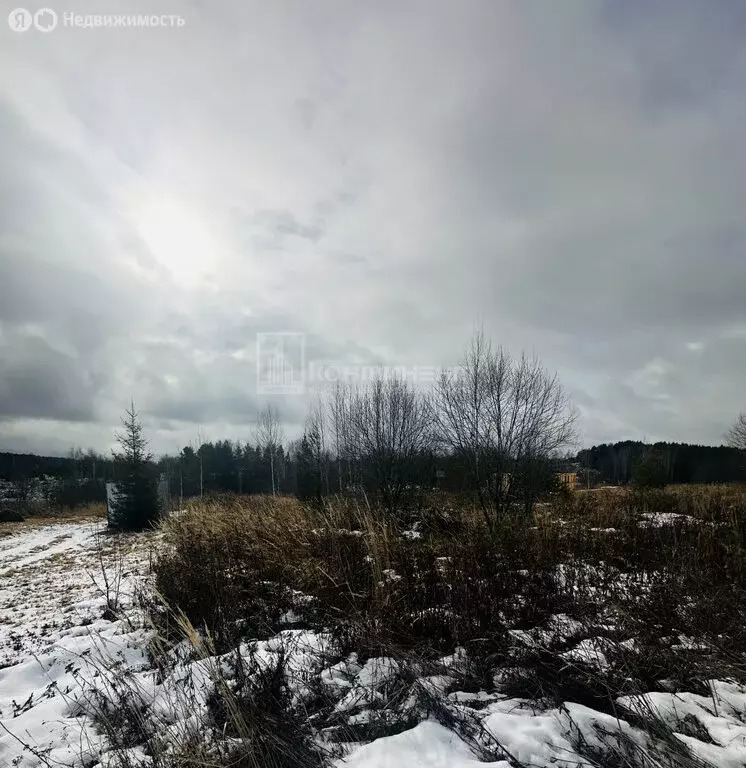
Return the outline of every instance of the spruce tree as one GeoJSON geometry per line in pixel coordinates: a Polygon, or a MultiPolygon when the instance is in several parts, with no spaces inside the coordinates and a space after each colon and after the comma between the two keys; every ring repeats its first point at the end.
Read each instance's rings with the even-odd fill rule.
{"type": "Polygon", "coordinates": [[[143,530],[157,521],[161,513],[154,468],[144,432],[133,402],[131,408],[126,410],[126,414],[122,419],[124,430],[115,436],[121,448],[121,452],[114,452],[118,478],[116,485],[117,491],[113,506],[110,525],[121,529],[132,530],[143,530]]]}
{"type": "Polygon", "coordinates": [[[306,501],[316,500],[320,499],[321,494],[317,476],[315,470],[313,452],[307,434],[304,433],[303,437],[297,445],[295,454],[295,458],[297,471],[297,488],[296,492],[299,499],[306,501]]]}
{"type": "Polygon", "coordinates": [[[667,480],[667,473],[665,464],[661,455],[655,451],[648,451],[639,458],[634,464],[632,474],[631,481],[634,488],[642,491],[650,489],[661,489],[665,487],[667,480]]]}

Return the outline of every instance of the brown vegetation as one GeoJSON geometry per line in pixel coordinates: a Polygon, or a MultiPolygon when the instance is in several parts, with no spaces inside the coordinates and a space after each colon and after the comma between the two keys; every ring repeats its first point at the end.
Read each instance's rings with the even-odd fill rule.
{"type": "Polygon", "coordinates": [[[699,638],[724,663],[746,670],[741,656],[746,640],[742,617],[746,611],[746,489],[737,486],[674,487],[665,491],[577,493],[537,507],[533,521],[517,510],[502,514],[497,531],[490,536],[481,513],[441,496],[423,511],[413,529],[405,530],[391,517],[349,500],[336,499],[321,507],[305,507],[292,498],[222,498],[192,503],[186,513],[164,524],[164,546],[155,567],[159,591],[197,626],[206,626],[228,648],[240,635],[267,636],[276,631],[284,614],[291,609],[305,626],[330,629],[373,654],[382,647],[434,657],[460,646],[498,666],[512,654],[513,630],[538,627],[560,613],[577,620],[586,636],[601,634],[645,644],[682,635],[699,638]],[[612,633],[599,628],[614,625],[612,633]]]}
{"type": "Polygon", "coordinates": [[[47,506],[31,507],[24,520],[15,522],[0,522],[0,538],[24,531],[31,527],[39,527],[59,523],[80,522],[106,518],[106,505],[102,503],[91,503],[72,508],[51,509],[47,506]]]}
{"type": "MultiPolygon", "coordinates": [[[[746,558],[746,488],[733,485],[637,491],[622,489],[559,495],[526,518],[522,507],[505,511],[491,531],[480,508],[444,494],[430,496],[409,528],[398,517],[342,497],[308,507],[291,497],[220,497],[190,502],[186,511],[163,522],[163,542],[154,566],[157,590],[164,599],[148,606],[157,628],[151,657],[164,675],[179,653],[201,661],[213,685],[208,702],[209,738],[159,722],[144,706],[137,675],[115,677],[115,684],[88,703],[98,725],[127,767],[130,746],[143,743],[156,766],[323,766],[347,742],[358,742],[397,732],[429,716],[459,734],[486,761],[504,759],[518,768],[524,767],[481,727],[477,705],[455,706],[449,692],[495,694],[524,700],[537,708],[584,704],[620,725],[587,740],[578,726],[575,749],[593,765],[633,768],[664,766],[712,768],[691,753],[676,733],[708,741],[708,729],[689,716],[671,725],[638,695],[652,691],[692,691],[709,697],[712,678],[746,681],[746,558]],[[313,669],[302,679],[303,699],[292,697],[289,686],[295,674],[277,630],[289,624],[330,632],[327,666],[356,655],[357,662],[384,656],[396,661],[396,675],[376,691],[368,718],[347,718],[313,669]],[[269,638],[277,650],[272,664],[260,663],[253,649],[260,638],[269,638]],[[448,675],[449,685],[441,694],[421,682],[429,676],[448,675]],[[630,725],[646,736],[644,745],[626,735],[630,725]],[[445,669],[443,656],[464,660],[445,669]],[[324,732],[324,748],[314,735],[324,732]]],[[[193,711],[194,702],[179,702],[184,711],[193,711]]]]}

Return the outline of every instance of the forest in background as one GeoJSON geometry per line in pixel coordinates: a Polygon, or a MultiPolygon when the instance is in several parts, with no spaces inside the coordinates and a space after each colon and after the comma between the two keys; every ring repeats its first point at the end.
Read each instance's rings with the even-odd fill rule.
{"type": "MultiPolygon", "coordinates": [[[[155,470],[167,476],[172,498],[197,496],[223,492],[252,494],[271,493],[273,464],[278,492],[305,496],[349,490],[345,468],[329,456],[320,458],[312,436],[305,435],[287,446],[266,447],[224,440],[204,443],[196,449],[187,445],[178,455],[161,457],[154,462],[155,470]],[[319,469],[319,457],[324,465],[319,469]]],[[[575,471],[582,486],[595,486],[599,484],[623,485],[630,482],[635,465],[643,456],[652,452],[659,456],[669,483],[714,483],[746,481],[746,462],[740,450],[726,446],[706,446],[684,443],[644,443],[640,441],[622,441],[590,447],[558,460],[557,471],[575,471]]],[[[117,480],[117,466],[113,458],[75,448],[66,458],[0,452],[0,480],[32,490],[34,482],[46,478],[51,481],[56,501],[66,506],[105,500],[105,483],[117,480]]],[[[409,483],[458,492],[465,482],[465,469],[457,456],[422,450],[411,464],[409,483]]]]}

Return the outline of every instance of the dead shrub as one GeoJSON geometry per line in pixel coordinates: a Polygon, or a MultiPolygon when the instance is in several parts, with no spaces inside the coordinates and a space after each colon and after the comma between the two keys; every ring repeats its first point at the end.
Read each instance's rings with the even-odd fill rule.
{"type": "MultiPolygon", "coordinates": [[[[489,533],[476,509],[462,508],[444,515],[429,509],[411,531],[380,511],[351,501],[308,509],[293,499],[273,498],[210,500],[165,523],[165,546],[155,566],[158,588],[196,624],[209,628],[220,647],[227,647],[241,636],[265,636],[275,631],[289,610],[302,625],[333,631],[343,645],[373,656],[380,648],[394,648],[434,658],[462,645],[500,665],[509,655],[511,630],[543,626],[553,615],[565,614],[586,625],[589,633],[612,622],[620,632],[646,648],[662,637],[691,636],[728,655],[735,670],[741,662],[746,633],[740,618],[746,613],[745,493],[729,488],[683,490],[676,487],[649,494],[644,509],[633,492],[578,493],[538,509],[533,524],[519,510],[503,514],[489,533]]],[[[646,686],[654,685],[652,670],[641,669],[636,679],[646,686]]]]}

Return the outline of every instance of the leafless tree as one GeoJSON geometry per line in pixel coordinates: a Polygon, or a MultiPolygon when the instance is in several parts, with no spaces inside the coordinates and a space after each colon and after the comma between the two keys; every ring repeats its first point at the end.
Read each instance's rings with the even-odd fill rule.
{"type": "Polygon", "coordinates": [[[442,372],[436,385],[433,403],[433,416],[439,442],[463,458],[487,522],[492,527],[496,518],[520,489],[524,503],[529,510],[533,503],[537,478],[549,459],[571,444],[575,435],[576,414],[557,376],[548,372],[537,359],[524,356],[514,360],[503,348],[494,349],[480,329],[473,336],[459,368],[442,372]]]}
{"type": "Polygon", "coordinates": [[[24,473],[14,479],[12,483],[12,497],[21,510],[25,511],[28,507],[32,497],[35,484],[33,479],[28,474],[24,473]]]}
{"type": "Polygon", "coordinates": [[[72,461],[73,477],[75,482],[77,482],[79,478],[79,470],[83,463],[85,455],[81,447],[72,447],[68,452],[68,458],[72,461]]]}
{"type": "Polygon", "coordinates": [[[742,451],[746,451],[746,413],[741,413],[729,431],[726,437],[729,445],[742,451]]]}
{"type": "Polygon", "coordinates": [[[313,457],[314,469],[317,479],[317,486],[320,496],[323,488],[329,494],[328,456],[327,447],[327,426],[326,411],[321,400],[317,399],[311,403],[305,426],[305,432],[313,457]]]}
{"type": "MultiPolygon", "coordinates": [[[[200,485],[200,498],[203,498],[203,453],[202,448],[206,441],[205,440],[203,435],[201,425],[197,430],[197,448],[195,453],[199,461],[200,473],[199,481],[200,485]]],[[[183,476],[181,482],[183,485],[183,476]]],[[[183,497],[183,490],[182,495],[183,497]]]]}
{"type": "Polygon", "coordinates": [[[90,448],[85,452],[86,459],[89,464],[91,473],[90,476],[91,480],[96,481],[96,465],[99,458],[97,454],[94,449],[90,448]]]}
{"type": "MultiPolygon", "coordinates": [[[[435,388],[433,400],[433,413],[437,438],[442,447],[459,455],[465,463],[470,474],[482,508],[486,510],[488,506],[485,494],[491,463],[492,436],[489,428],[488,405],[487,400],[491,373],[490,368],[494,361],[491,348],[481,331],[474,334],[462,360],[460,368],[442,371],[435,388]]],[[[495,370],[492,374],[495,385],[500,381],[495,370]]]]}
{"type": "Polygon", "coordinates": [[[261,449],[269,454],[272,490],[272,494],[276,496],[277,484],[275,468],[275,456],[283,441],[283,434],[279,412],[269,403],[259,414],[257,419],[256,442],[261,449]]]}
{"type": "Polygon", "coordinates": [[[352,421],[351,417],[352,391],[351,387],[341,382],[337,382],[331,394],[327,405],[333,442],[333,449],[336,455],[339,489],[340,494],[344,489],[344,479],[345,471],[342,466],[346,465],[347,475],[347,485],[351,485],[353,481],[354,448],[352,436],[352,421]]]}
{"type": "Polygon", "coordinates": [[[385,377],[381,373],[369,383],[353,392],[350,411],[351,441],[355,451],[370,465],[374,473],[377,489],[386,508],[392,511],[397,509],[407,482],[409,470],[417,454],[429,444],[429,410],[426,398],[402,377],[385,377]]]}

